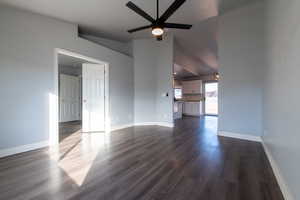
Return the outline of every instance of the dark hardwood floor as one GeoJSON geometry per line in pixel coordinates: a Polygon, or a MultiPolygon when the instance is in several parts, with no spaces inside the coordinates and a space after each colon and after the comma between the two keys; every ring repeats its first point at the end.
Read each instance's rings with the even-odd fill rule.
{"type": "Polygon", "coordinates": [[[71,134],[62,141],[59,149],[45,149],[33,151],[0,159],[0,200],[25,200],[29,199],[46,200],[74,199],[107,200],[203,200],[284,200],[274,177],[272,170],[260,143],[239,140],[216,136],[217,122],[217,117],[206,117],[201,120],[197,118],[186,118],[176,121],[176,127],[173,129],[155,126],[135,127],[125,129],[108,134],[98,133],[71,134]]]}
{"type": "Polygon", "coordinates": [[[82,125],[81,119],[80,121],[63,122],[59,123],[59,142],[61,142],[66,138],[70,136],[72,134],[76,134],[76,133],[81,131],[82,125]]]}

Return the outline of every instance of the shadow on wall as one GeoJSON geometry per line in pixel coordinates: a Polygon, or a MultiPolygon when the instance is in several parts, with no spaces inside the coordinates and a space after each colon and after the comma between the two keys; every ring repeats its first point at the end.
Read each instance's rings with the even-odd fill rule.
{"type": "Polygon", "coordinates": [[[230,12],[237,9],[248,6],[255,3],[265,1],[263,0],[222,0],[219,7],[219,15],[223,15],[228,12],[230,12]]]}
{"type": "Polygon", "coordinates": [[[218,71],[218,45],[217,41],[218,29],[218,17],[214,16],[193,25],[193,27],[190,31],[182,33],[176,31],[176,39],[174,43],[174,62],[182,66],[187,70],[195,74],[212,74],[218,71]],[[197,38],[197,40],[193,40],[190,38],[197,38]]]}

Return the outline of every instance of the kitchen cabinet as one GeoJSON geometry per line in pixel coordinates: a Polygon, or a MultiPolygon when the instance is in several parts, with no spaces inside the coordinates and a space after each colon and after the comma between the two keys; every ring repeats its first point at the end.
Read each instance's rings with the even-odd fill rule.
{"type": "Polygon", "coordinates": [[[194,80],[192,81],[184,81],[182,82],[183,90],[183,94],[198,94],[202,93],[202,81],[200,80],[194,80]]]}
{"type": "Polygon", "coordinates": [[[198,116],[202,115],[202,102],[184,102],[183,109],[183,114],[191,116],[198,116]]]}

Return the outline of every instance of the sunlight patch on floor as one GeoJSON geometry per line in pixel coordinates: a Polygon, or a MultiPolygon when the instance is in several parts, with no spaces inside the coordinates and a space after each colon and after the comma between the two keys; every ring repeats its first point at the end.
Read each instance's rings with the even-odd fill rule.
{"type": "MultiPolygon", "coordinates": [[[[87,176],[92,167],[97,156],[100,151],[106,151],[110,146],[110,137],[109,133],[99,133],[82,133],[81,138],[77,143],[72,141],[67,149],[62,150],[56,149],[57,150],[52,149],[51,154],[50,152],[51,157],[58,165],[74,182],[77,186],[81,186],[84,183],[87,176]]],[[[71,142],[67,139],[62,142],[71,142]]]]}

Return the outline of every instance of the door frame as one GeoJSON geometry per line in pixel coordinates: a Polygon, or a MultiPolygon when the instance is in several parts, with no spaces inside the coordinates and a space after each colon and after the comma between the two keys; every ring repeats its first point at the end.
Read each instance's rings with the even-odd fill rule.
{"type": "Polygon", "coordinates": [[[110,117],[110,112],[109,107],[110,103],[109,92],[109,63],[102,61],[77,53],[67,50],[59,48],[55,48],[54,51],[54,92],[53,94],[49,93],[49,145],[53,146],[57,146],[59,143],[59,91],[59,87],[58,80],[59,82],[58,59],[58,55],[60,54],[68,56],[85,60],[88,62],[91,62],[97,64],[104,65],[105,69],[105,76],[104,74],[105,80],[105,132],[110,132],[111,128],[110,117]]]}
{"type": "MultiPolygon", "coordinates": [[[[204,102],[202,106],[203,110],[203,115],[212,116],[218,116],[218,114],[207,114],[205,109],[206,99],[205,93],[206,95],[205,84],[208,83],[218,83],[218,88],[219,86],[219,81],[217,80],[206,80],[208,81],[203,81],[202,88],[204,97],[204,101],[202,102],[204,102]]],[[[218,105],[219,103],[219,88],[218,90],[218,105]]]]}

